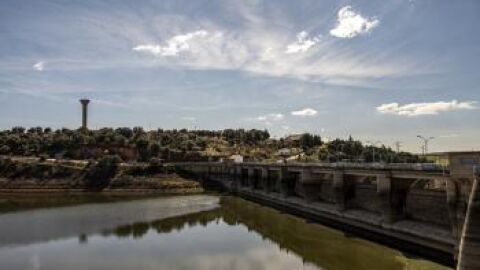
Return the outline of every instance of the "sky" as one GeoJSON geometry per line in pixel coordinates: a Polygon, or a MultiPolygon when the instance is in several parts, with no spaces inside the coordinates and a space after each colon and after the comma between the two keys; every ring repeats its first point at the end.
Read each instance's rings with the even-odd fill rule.
{"type": "Polygon", "coordinates": [[[74,1],[4,0],[0,6],[0,130],[18,126],[40,126],[78,128],[81,122],[79,98],[90,98],[89,128],[131,126],[142,126],[146,129],[164,128],[213,129],[236,128],[267,128],[275,137],[304,132],[318,133],[326,139],[354,137],[361,140],[392,146],[399,140],[403,150],[420,152],[420,141],[416,135],[436,137],[429,144],[429,151],[480,150],[480,96],[478,62],[480,58],[480,0],[381,0],[363,1],[273,0],[269,1],[187,0],[138,1],[120,0],[101,1],[91,0],[74,1]]]}

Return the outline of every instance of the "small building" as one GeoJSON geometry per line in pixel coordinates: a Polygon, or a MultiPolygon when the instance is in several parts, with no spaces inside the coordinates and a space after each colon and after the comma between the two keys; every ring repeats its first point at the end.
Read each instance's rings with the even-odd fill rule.
{"type": "Polygon", "coordinates": [[[300,148],[282,148],[278,150],[277,155],[281,157],[282,157],[282,159],[277,161],[277,163],[280,163],[285,162],[289,160],[296,160],[300,158],[302,156],[303,152],[300,148]]]}
{"type": "Polygon", "coordinates": [[[473,178],[474,172],[475,167],[480,167],[480,151],[469,151],[467,152],[448,152],[447,154],[449,162],[450,174],[456,177],[461,178],[473,178]]]}
{"type": "Polygon", "coordinates": [[[227,162],[239,163],[243,163],[244,161],[244,156],[237,154],[233,154],[235,155],[232,155],[227,158],[226,159],[227,162]]]}
{"type": "Polygon", "coordinates": [[[290,135],[286,137],[285,138],[285,142],[293,143],[297,143],[300,142],[301,138],[302,138],[303,134],[293,134],[291,135],[290,135]]]}
{"type": "Polygon", "coordinates": [[[290,156],[292,153],[291,149],[287,148],[282,148],[278,150],[278,155],[284,157],[290,156]]]}
{"type": "Polygon", "coordinates": [[[432,160],[439,164],[443,165],[448,166],[450,171],[450,175],[458,179],[472,179],[474,174],[475,167],[480,167],[480,151],[456,151],[454,152],[448,152],[432,153],[427,155],[427,159],[432,160]]]}

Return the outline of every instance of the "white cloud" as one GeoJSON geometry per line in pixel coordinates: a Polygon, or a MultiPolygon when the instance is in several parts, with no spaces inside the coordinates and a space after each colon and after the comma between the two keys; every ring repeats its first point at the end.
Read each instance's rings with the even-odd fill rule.
{"type": "Polygon", "coordinates": [[[365,18],[361,15],[352,10],[352,6],[345,6],[338,11],[337,26],[329,31],[332,36],[343,38],[352,38],[358,35],[367,33],[379,25],[380,21],[376,19],[365,18]]]}
{"type": "Polygon", "coordinates": [[[291,114],[291,115],[295,116],[299,116],[304,117],[313,116],[317,115],[318,112],[315,110],[311,108],[307,108],[300,110],[296,111],[292,111],[291,114]]]}
{"type": "Polygon", "coordinates": [[[446,134],[438,136],[438,138],[456,138],[460,136],[459,134],[453,133],[451,134],[446,134]]]}
{"type": "Polygon", "coordinates": [[[317,42],[318,44],[319,38],[317,37],[312,38],[314,39],[308,38],[308,33],[305,31],[303,31],[297,34],[297,40],[294,42],[288,45],[284,53],[291,54],[302,52],[305,52],[315,45],[317,42]]]}
{"type": "Polygon", "coordinates": [[[36,63],[33,66],[34,69],[38,71],[43,71],[45,66],[45,62],[41,61],[36,63]]]}
{"type": "Polygon", "coordinates": [[[194,121],[197,119],[195,117],[189,116],[185,116],[181,118],[182,120],[189,121],[194,121]]]}
{"type": "Polygon", "coordinates": [[[177,56],[181,52],[190,50],[192,40],[196,38],[203,38],[207,36],[208,32],[204,30],[200,30],[198,31],[192,32],[184,34],[174,36],[166,41],[166,45],[164,46],[159,45],[155,44],[145,44],[139,45],[133,48],[134,51],[145,52],[151,53],[156,56],[177,56]]]}
{"type": "Polygon", "coordinates": [[[445,102],[441,101],[439,102],[425,103],[414,103],[402,105],[395,103],[383,104],[377,107],[377,111],[383,114],[391,114],[403,116],[407,116],[411,117],[423,115],[436,115],[442,112],[470,109],[475,109],[475,101],[471,101],[459,102],[457,100],[453,100],[449,102],[445,102]]]}
{"type": "Polygon", "coordinates": [[[270,113],[272,114],[261,115],[263,116],[259,116],[255,119],[258,121],[268,121],[266,122],[275,121],[279,121],[283,119],[284,117],[284,115],[280,113],[270,113]]]}

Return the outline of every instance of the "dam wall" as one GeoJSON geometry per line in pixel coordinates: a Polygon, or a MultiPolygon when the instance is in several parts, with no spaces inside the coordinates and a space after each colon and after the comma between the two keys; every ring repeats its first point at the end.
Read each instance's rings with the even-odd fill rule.
{"type": "MultiPolygon", "coordinates": [[[[468,232],[463,232],[473,183],[473,179],[458,179],[443,168],[425,167],[415,165],[377,166],[354,164],[280,164],[246,163],[239,164],[229,163],[184,163],[176,165],[183,170],[189,171],[204,181],[216,182],[234,194],[270,206],[340,229],[359,234],[367,238],[452,265],[457,264],[462,235],[469,240],[468,232]]],[[[470,226],[476,235],[476,224],[470,226]]],[[[462,268],[472,270],[479,268],[462,268]]]]}

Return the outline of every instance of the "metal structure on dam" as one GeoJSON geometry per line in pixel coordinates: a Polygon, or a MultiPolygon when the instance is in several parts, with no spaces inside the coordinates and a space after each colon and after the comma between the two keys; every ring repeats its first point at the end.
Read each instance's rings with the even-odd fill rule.
{"type": "Polygon", "coordinates": [[[478,186],[479,170],[472,172],[472,167],[454,166],[455,161],[447,168],[430,164],[369,164],[335,163],[314,164],[310,163],[248,163],[201,162],[197,163],[178,163],[178,168],[194,175],[203,181],[213,181],[221,185],[233,193],[248,199],[284,210],[334,227],[356,232],[376,241],[393,245],[408,250],[414,250],[424,256],[448,258],[442,261],[451,264],[457,263],[457,269],[468,270],[480,269],[480,190],[478,186]]]}

